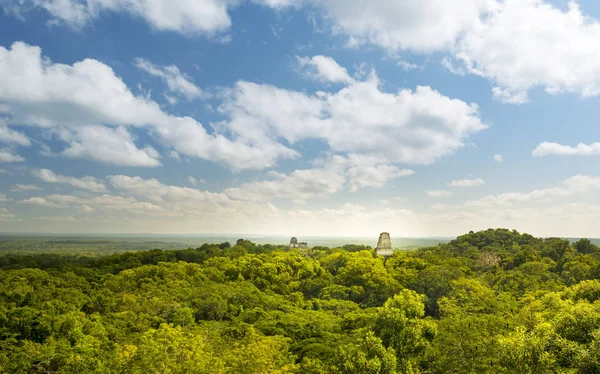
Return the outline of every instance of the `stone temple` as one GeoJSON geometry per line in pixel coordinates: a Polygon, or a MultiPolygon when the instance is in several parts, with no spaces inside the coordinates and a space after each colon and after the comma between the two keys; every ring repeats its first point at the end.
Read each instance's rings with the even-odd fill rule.
{"type": "Polygon", "coordinates": [[[392,253],[394,252],[392,248],[391,241],[389,233],[385,232],[384,232],[380,234],[376,249],[375,248],[375,253],[382,256],[386,257],[390,257],[394,254],[392,253]]]}
{"type": "Polygon", "coordinates": [[[292,237],[290,241],[289,247],[290,249],[295,248],[302,249],[306,249],[308,248],[308,244],[305,242],[299,242],[297,238],[296,237],[292,237]]]}

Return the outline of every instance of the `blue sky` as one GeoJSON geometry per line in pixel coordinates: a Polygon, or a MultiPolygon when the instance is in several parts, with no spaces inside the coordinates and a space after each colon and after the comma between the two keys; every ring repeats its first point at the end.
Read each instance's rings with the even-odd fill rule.
{"type": "Polygon", "coordinates": [[[152,0],[0,0],[0,232],[161,233],[231,233],[294,235],[374,236],[385,230],[398,237],[452,235],[490,227],[507,227],[545,236],[598,236],[595,224],[600,216],[600,128],[598,124],[600,83],[600,5],[590,0],[576,2],[529,0],[461,0],[451,4],[433,1],[217,0],[180,1],[152,0]]]}

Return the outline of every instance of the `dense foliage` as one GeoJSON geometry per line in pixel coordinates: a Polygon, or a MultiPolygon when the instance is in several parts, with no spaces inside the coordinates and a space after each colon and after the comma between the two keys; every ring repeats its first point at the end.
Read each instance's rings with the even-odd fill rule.
{"type": "Polygon", "coordinates": [[[540,239],[513,231],[499,229],[467,234],[446,244],[410,251],[398,251],[388,260],[375,256],[372,249],[354,246],[344,248],[312,248],[306,253],[240,240],[234,244],[208,244],[196,249],[129,252],[100,257],[49,254],[9,255],[0,257],[0,372],[22,373],[374,373],[600,373],[600,249],[588,240],[540,239]]]}

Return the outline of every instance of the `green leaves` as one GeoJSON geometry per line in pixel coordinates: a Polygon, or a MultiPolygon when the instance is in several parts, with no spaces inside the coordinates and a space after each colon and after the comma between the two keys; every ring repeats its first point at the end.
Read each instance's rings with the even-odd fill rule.
{"type": "Polygon", "coordinates": [[[395,370],[397,366],[396,357],[396,352],[391,348],[385,348],[381,340],[373,332],[369,332],[356,344],[352,344],[341,347],[338,357],[337,372],[341,374],[395,374],[399,372],[395,370]]]}
{"type": "Polygon", "coordinates": [[[348,373],[599,373],[600,361],[600,254],[592,243],[581,239],[572,245],[564,239],[543,240],[508,230],[488,230],[461,236],[450,243],[414,251],[398,251],[385,262],[360,246],[331,249],[323,247],[306,255],[239,239],[234,246],[207,244],[199,248],[176,251],[152,250],[96,258],[15,256],[0,259],[0,265],[22,269],[0,270],[0,372],[29,373],[263,373],[333,374],[348,373]]]}

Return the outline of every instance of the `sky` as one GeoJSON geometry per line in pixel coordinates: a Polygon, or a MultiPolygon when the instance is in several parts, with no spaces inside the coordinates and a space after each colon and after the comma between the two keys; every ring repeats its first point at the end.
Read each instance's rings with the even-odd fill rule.
{"type": "Polygon", "coordinates": [[[597,1],[501,0],[33,0],[0,0],[0,232],[78,233],[251,234],[257,235],[375,237],[384,230],[394,237],[456,236],[472,230],[501,227],[542,236],[600,237],[600,5],[597,1]]]}

